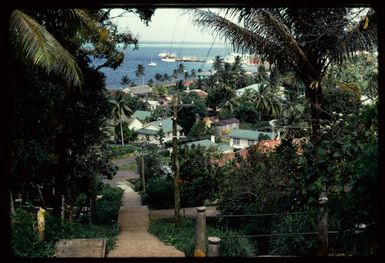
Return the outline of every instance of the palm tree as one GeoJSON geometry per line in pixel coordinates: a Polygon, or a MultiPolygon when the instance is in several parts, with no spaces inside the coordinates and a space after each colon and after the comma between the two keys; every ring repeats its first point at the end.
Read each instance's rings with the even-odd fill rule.
{"type": "Polygon", "coordinates": [[[125,76],[122,76],[120,83],[122,86],[125,86],[129,84],[130,82],[130,80],[127,75],[123,75],[125,76]]]}
{"type": "Polygon", "coordinates": [[[196,75],[196,71],[197,70],[193,69],[192,68],[190,76],[193,78],[197,78],[196,77],[197,73],[196,75]]]}
{"type": "Polygon", "coordinates": [[[126,101],[125,101],[123,92],[117,90],[114,99],[110,100],[110,101],[113,105],[112,114],[112,118],[113,116],[114,120],[119,121],[120,126],[121,140],[122,146],[124,146],[123,130],[122,123],[122,116],[124,115],[128,118],[132,113],[131,109],[126,105],[126,101]]]}
{"type": "Polygon", "coordinates": [[[164,73],[163,76],[163,80],[166,81],[170,81],[171,79],[171,77],[166,73],[164,73]]]}
{"type": "Polygon", "coordinates": [[[137,68],[135,72],[136,77],[140,78],[141,76],[142,78],[142,84],[144,87],[144,80],[145,72],[145,68],[142,64],[138,64],[137,67],[137,68]]]}
{"type": "Polygon", "coordinates": [[[177,68],[177,71],[179,75],[180,75],[184,74],[185,70],[185,66],[181,63],[180,63],[177,68]]]}
{"type": "Polygon", "coordinates": [[[162,80],[162,75],[160,73],[156,73],[154,77],[157,82],[157,83],[162,80]]]}
{"type": "Polygon", "coordinates": [[[188,72],[184,72],[184,79],[187,80],[190,76],[188,72]]]}
{"type": "Polygon", "coordinates": [[[261,112],[260,119],[261,120],[262,115],[269,118],[271,117],[276,118],[280,114],[281,110],[281,104],[279,100],[270,90],[269,84],[265,83],[264,83],[259,86],[259,87],[258,91],[252,91],[249,93],[250,99],[255,105],[256,109],[260,111],[261,112]]]}
{"type": "Polygon", "coordinates": [[[179,74],[177,69],[176,69],[174,69],[172,75],[173,80],[176,81],[177,78],[178,80],[179,74]]]}
{"type": "MultiPolygon", "coordinates": [[[[15,49],[21,56],[32,64],[45,70],[49,74],[55,73],[60,75],[71,84],[75,86],[81,86],[83,79],[82,73],[75,59],[59,42],[47,29],[30,15],[22,10],[16,9],[11,13],[10,24],[11,40],[12,38],[17,49],[15,49]]],[[[52,17],[59,16],[63,23],[72,22],[81,25],[85,28],[90,29],[94,23],[84,10],[76,9],[60,9],[52,11],[52,17]]]]}
{"type": "Polygon", "coordinates": [[[307,8],[271,8],[265,9],[239,8],[230,10],[226,13],[232,18],[230,19],[213,12],[199,9],[192,11],[195,18],[195,23],[206,29],[210,29],[215,33],[222,36],[238,49],[257,55],[263,60],[267,61],[272,65],[286,66],[294,70],[305,84],[306,90],[306,97],[311,104],[312,138],[316,140],[320,140],[320,117],[322,102],[322,92],[321,81],[330,63],[340,64],[350,59],[351,55],[358,50],[369,50],[376,46],[377,40],[377,19],[373,10],[365,8],[360,9],[344,8],[325,8],[321,9],[307,8]],[[352,18],[361,16],[362,18],[358,21],[352,18]],[[233,18],[238,19],[236,23],[233,18]]]}
{"type": "Polygon", "coordinates": [[[176,70],[178,74],[178,77],[183,76],[184,76],[185,72],[186,72],[185,67],[182,63],[180,63],[177,68],[176,70]]]}
{"type": "Polygon", "coordinates": [[[214,59],[214,61],[212,67],[212,68],[218,72],[222,70],[223,68],[223,58],[219,57],[221,56],[216,56],[214,59]]]}

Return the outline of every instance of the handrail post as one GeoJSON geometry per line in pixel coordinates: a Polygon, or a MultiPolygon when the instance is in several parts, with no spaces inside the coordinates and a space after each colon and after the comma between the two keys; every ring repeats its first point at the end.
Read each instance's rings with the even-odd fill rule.
{"type": "Polygon", "coordinates": [[[328,254],[328,211],[327,204],[328,200],[327,196],[325,192],[322,192],[319,197],[318,201],[320,206],[319,205],[318,224],[317,246],[317,255],[320,256],[327,256],[328,254]]]}
{"type": "Polygon", "coordinates": [[[220,243],[221,239],[218,237],[208,237],[208,251],[207,256],[210,257],[219,257],[219,251],[220,243]]]}
{"type": "Polygon", "coordinates": [[[196,220],[195,242],[195,246],[194,255],[196,257],[205,257],[206,255],[206,212],[205,214],[206,207],[202,206],[203,207],[196,207],[197,211],[195,220],[196,220]]]}

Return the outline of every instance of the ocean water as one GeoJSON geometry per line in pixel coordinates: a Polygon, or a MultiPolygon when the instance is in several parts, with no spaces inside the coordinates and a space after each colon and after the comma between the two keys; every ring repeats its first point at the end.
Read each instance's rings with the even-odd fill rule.
{"type": "MultiPolygon", "coordinates": [[[[192,69],[198,70],[200,67],[204,72],[212,68],[212,64],[208,64],[200,62],[164,62],[160,60],[159,53],[165,52],[176,53],[177,57],[188,56],[194,56],[202,60],[213,58],[218,55],[222,57],[228,56],[233,50],[229,47],[223,44],[214,44],[210,50],[211,43],[157,43],[153,42],[151,43],[139,43],[139,48],[135,51],[131,46],[124,50],[125,57],[123,63],[115,70],[108,68],[102,68],[100,71],[104,73],[106,77],[106,86],[110,89],[118,89],[122,88],[120,81],[122,76],[126,75],[137,85],[142,85],[142,78],[137,78],[135,74],[138,64],[142,64],[145,68],[144,84],[151,78],[155,81],[154,75],[158,73],[162,74],[167,73],[171,76],[174,69],[176,69],[180,63],[184,64],[186,70],[190,73],[192,69]],[[148,66],[151,60],[157,64],[157,66],[148,66]]],[[[255,67],[251,66],[244,66],[245,69],[251,71],[255,71],[255,67]]],[[[92,60],[92,64],[99,65],[103,61],[97,60],[92,60]]]]}

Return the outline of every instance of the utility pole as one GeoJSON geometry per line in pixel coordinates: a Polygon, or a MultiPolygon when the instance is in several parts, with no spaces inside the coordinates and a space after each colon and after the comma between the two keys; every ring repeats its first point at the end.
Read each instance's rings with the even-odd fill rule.
{"type": "Polygon", "coordinates": [[[180,186],[179,169],[180,171],[179,162],[178,146],[177,137],[177,117],[178,107],[177,109],[178,103],[178,93],[174,96],[173,105],[173,119],[172,126],[173,142],[172,140],[174,159],[174,165],[175,187],[174,193],[175,207],[175,226],[179,226],[180,224],[181,219],[180,212],[180,186]]]}
{"type": "Polygon", "coordinates": [[[144,157],[144,145],[142,145],[141,162],[141,172],[142,182],[143,192],[147,191],[146,190],[145,183],[145,169],[144,164],[145,166],[144,157]]]}

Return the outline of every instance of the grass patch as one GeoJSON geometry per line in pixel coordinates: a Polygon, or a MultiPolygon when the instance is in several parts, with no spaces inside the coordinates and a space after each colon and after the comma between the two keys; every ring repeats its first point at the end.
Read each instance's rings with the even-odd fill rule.
{"type": "MultiPolygon", "coordinates": [[[[183,219],[179,228],[175,228],[173,219],[166,219],[152,220],[149,228],[149,232],[156,236],[166,244],[174,246],[185,253],[186,257],[192,257],[194,252],[195,240],[194,242],[195,230],[195,222],[191,219],[183,219]]],[[[230,238],[225,238],[221,240],[220,252],[219,250],[220,256],[225,256],[229,257],[234,256],[246,257],[255,256],[255,249],[250,241],[246,239],[230,238]]],[[[241,234],[231,230],[218,228],[210,224],[207,227],[207,236],[236,236],[241,234]]]]}
{"type": "Polygon", "coordinates": [[[133,156],[135,151],[137,151],[141,149],[142,148],[134,145],[129,145],[121,146],[116,145],[114,146],[109,146],[109,148],[112,152],[112,157],[115,159],[125,158],[128,157],[133,156]]]}
{"type": "Polygon", "coordinates": [[[126,164],[118,165],[118,169],[122,171],[131,171],[136,172],[136,163],[134,162],[126,164]]]}

